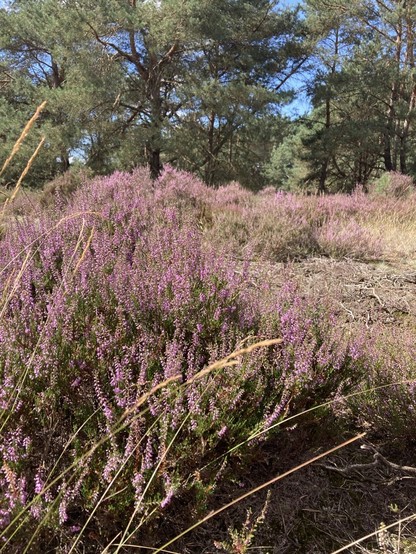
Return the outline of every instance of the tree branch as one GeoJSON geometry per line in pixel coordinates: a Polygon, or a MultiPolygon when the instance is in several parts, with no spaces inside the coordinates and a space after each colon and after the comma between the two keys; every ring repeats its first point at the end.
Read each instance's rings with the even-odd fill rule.
{"type": "Polygon", "coordinates": [[[97,41],[104,46],[112,48],[118,55],[127,60],[134,65],[137,69],[140,75],[144,80],[148,80],[148,72],[138,58],[138,52],[136,58],[133,51],[131,54],[123,50],[118,46],[112,42],[109,41],[102,38],[95,29],[89,22],[86,22],[88,27],[90,28],[94,35],[97,41]]]}

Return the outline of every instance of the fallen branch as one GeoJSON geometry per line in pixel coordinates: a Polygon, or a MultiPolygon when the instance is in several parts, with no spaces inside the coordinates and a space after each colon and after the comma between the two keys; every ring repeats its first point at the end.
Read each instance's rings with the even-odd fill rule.
{"type": "Polygon", "coordinates": [[[361,446],[362,449],[373,452],[373,461],[368,463],[356,464],[349,465],[345,467],[339,467],[335,465],[319,464],[319,466],[325,469],[336,472],[342,475],[348,475],[352,472],[356,472],[375,468],[376,467],[382,465],[399,472],[406,473],[416,476],[416,467],[408,466],[403,466],[390,461],[386,458],[371,445],[367,444],[361,446]]]}

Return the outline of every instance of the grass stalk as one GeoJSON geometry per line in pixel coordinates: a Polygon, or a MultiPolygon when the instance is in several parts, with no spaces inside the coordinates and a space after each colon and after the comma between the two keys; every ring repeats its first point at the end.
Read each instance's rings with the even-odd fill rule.
{"type": "MultiPolygon", "coordinates": [[[[235,445],[225,452],[201,468],[200,472],[231,454],[243,446],[256,439],[279,427],[303,416],[328,407],[341,400],[337,398],[312,407],[278,421],[267,427],[254,432],[246,439],[235,445]]],[[[416,379],[412,379],[408,380],[403,380],[378,386],[372,387],[344,395],[341,399],[345,400],[370,393],[396,386],[416,383],[416,379]]]]}
{"type": "Polygon", "coordinates": [[[349,445],[365,437],[367,433],[362,433],[314,457],[279,475],[254,488],[216,510],[213,511],[203,518],[172,539],[156,550],[154,554],[160,553],[186,535],[195,529],[221,513],[256,493],[270,486],[292,474],[349,445]]]}
{"type": "Polygon", "coordinates": [[[119,468],[101,496],[98,500],[95,505],[68,552],[68,554],[72,554],[75,548],[79,542],[84,532],[88,526],[99,507],[104,501],[104,500],[108,499],[107,495],[111,488],[115,483],[118,477],[121,473],[132,456],[138,449],[144,439],[157,424],[161,417],[160,415],[146,431],[143,436],[137,443],[132,451],[129,455],[123,462],[119,468]]]}
{"type": "MultiPolygon", "coordinates": [[[[114,436],[123,430],[135,420],[143,416],[148,410],[148,408],[141,412],[135,414],[131,420],[127,418],[147,401],[152,395],[171,384],[182,380],[182,375],[178,374],[169,378],[155,386],[149,391],[141,396],[138,401],[134,404],[134,408],[127,409],[117,421],[110,433],[105,435],[88,449],[89,450],[79,457],[56,477],[47,484],[40,493],[24,506],[3,531],[2,536],[5,540],[7,533],[32,506],[55,485],[59,483],[63,478],[73,470],[78,468],[83,462],[93,456],[94,453],[114,436]]],[[[233,359],[258,348],[281,343],[281,339],[273,339],[253,344],[249,347],[235,351],[224,358],[208,366],[181,385],[186,386],[207,375],[215,370],[221,369],[232,365],[233,359]]],[[[0,552],[3,552],[10,539],[6,539],[0,548],[0,552]]]]}
{"type": "Polygon", "coordinates": [[[129,540],[132,534],[128,535],[129,529],[132,524],[134,519],[140,508],[147,492],[148,491],[168,453],[174,444],[182,429],[185,424],[190,416],[190,412],[188,412],[168,445],[164,451],[152,473],[138,501],[137,502],[132,514],[120,540],[120,544],[115,551],[114,554],[118,554],[123,546],[126,540],[129,540]]]}
{"type": "MultiPolygon", "coordinates": [[[[9,406],[3,409],[1,416],[7,411],[7,414],[0,428],[0,434],[1,434],[18,402],[21,389],[26,380],[38,349],[51,317],[52,310],[50,310],[39,334],[35,347],[32,352],[24,371],[15,387],[15,394],[13,394],[14,399],[11,407],[9,406]]],[[[65,280],[76,254],[81,244],[85,224],[85,220],[83,218],[81,229],[76,246],[72,255],[67,269],[59,285],[58,290],[62,289],[64,286],[65,280]]],[[[18,275],[19,280],[23,274],[24,268],[26,265],[25,263],[18,275]]],[[[3,306],[0,317],[4,316],[5,306],[3,306]]],[[[25,261],[26,261],[29,255],[28,251],[25,261]]],[[[36,251],[32,255],[32,259],[35,255],[36,251]]],[[[9,295],[8,302],[11,300],[9,295]]],[[[16,288],[14,286],[13,292],[16,288]]]]}
{"type": "MultiPolygon", "coordinates": [[[[332,552],[331,554],[339,554],[343,552],[349,551],[351,548],[360,544],[366,540],[376,536],[380,533],[379,529],[358,539],[337,550],[332,552]]],[[[416,520],[416,512],[406,517],[401,518],[397,521],[383,527],[383,531],[393,528],[406,522],[410,522],[416,520]]]]}
{"type": "Polygon", "coordinates": [[[47,104],[47,101],[43,101],[37,108],[34,114],[26,124],[20,136],[15,143],[9,156],[5,161],[0,171],[0,176],[2,175],[16,154],[19,150],[22,144],[29,133],[34,124],[47,104]]]}
{"type": "Polygon", "coordinates": [[[27,175],[31,167],[39,153],[46,139],[47,138],[43,136],[40,141],[36,149],[32,155],[27,163],[16,184],[13,191],[11,196],[5,202],[3,208],[3,215],[7,207],[7,206],[11,204],[17,195],[24,179],[27,175]]]}

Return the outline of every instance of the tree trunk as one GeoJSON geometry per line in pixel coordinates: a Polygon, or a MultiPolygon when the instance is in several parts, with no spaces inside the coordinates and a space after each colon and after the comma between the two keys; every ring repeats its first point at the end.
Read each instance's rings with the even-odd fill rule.
{"type": "MultiPolygon", "coordinates": [[[[326,181],[328,173],[329,160],[329,156],[326,156],[322,163],[318,187],[318,194],[324,194],[327,192],[326,181]]],[[[331,106],[329,93],[327,91],[327,96],[325,104],[325,128],[327,132],[330,130],[331,124],[331,106]]]]}
{"type": "Polygon", "coordinates": [[[399,153],[400,165],[400,172],[404,174],[408,173],[407,172],[407,159],[406,136],[402,135],[400,138],[400,149],[399,153]]]}
{"type": "Polygon", "coordinates": [[[63,173],[70,169],[70,162],[68,152],[64,149],[62,149],[60,158],[61,160],[61,172],[63,173]]]}
{"type": "Polygon", "coordinates": [[[208,136],[208,145],[207,162],[205,168],[205,179],[206,184],[211,185],[214,183],[215,166],[215,162],[214,143],[214,137],[216,116],[215,112],[211,112],[209,119],[208,136]]]}
{"type": "Polygon", "coordinates": [[[384,143],[384,154],[383,152],[385,170],[389,172],[394,170],[393,169],[393,164],[391,152],[391,142],[389,134],[388,135],[388,131],[385,136],[384,143]]]}
{"type": "Polygon", "coordinates": [[[155,148],[157,149],[153,149],[149,144],[146,150],[148,167],[149,167],[151,179],[156,181],[160,177],[163,167],[160,156],[162,150],[155,148]]]}
{"type": "MultiPolygon", "coordinates": [[[[416,103],[416,85],[413,85],[410,96],[407,114],[404,120],[400,141],[400,169],[401,173],[406,174],[407,172],[407,144],[411,126],[411,122],[416,103]]],[[[407,14],[406,21],[406,64],[413,75],[415,67],[414,50],[414,41],[413,18],[407,14]]]]}
{"type": "MultiPolygon", "coordinates": [[[[396,106],[399,99],[399,84],[395,78],[391,86],[389,105],[387,111],[387,121],[384,142],[384,162],[386,171],[395,171],[397,168],[397,129],[396,106]]],[[[400,20],[396,29],[397,35],[395,41],[395,60],[397,72],[400,72],[401,61],[402,57],[402,49],[403,45],[402,38],[403,33],[402,20],[400,20]]]]}
{"type": "Polygon", "coordinates": [[[328,165],[329,160],[327,158],[323,163],[321,169],[319,182],[318,187],[318,194],[322,195],[327,193],[326,180],[327,179],[328,165]]]}
{"type": "Polygon", "coordinates": [[[163,167],[161,160],[162,138],[162,125],[163,121],[162,108],[162,101],[160,89],[161,87],[161,78],[159,70],[157,68],[154,72],[150,73],[147,85],[148,89],[148,97],[151,103],[151,128],[150,137],[147,143],[147,161],[150,172],[151,179],[156,180],[160,177],[163,167]]]}

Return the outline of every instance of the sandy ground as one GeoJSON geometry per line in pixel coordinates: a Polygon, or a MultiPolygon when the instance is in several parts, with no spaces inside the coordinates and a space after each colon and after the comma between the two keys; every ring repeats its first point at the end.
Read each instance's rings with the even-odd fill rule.
{"type": "Polygon", "coordinates": [[[302,293],[313,294],[330,300],[341,318],[347,325],[364,324],[367,328],[376,323],[380,323],[391,326],[409,326],[416,329],[416,261],[396,263],[365,263],[347,259],[312,258],[304,261],[286,264],[256,262],[251,265],[251,278],[253,286],[260,282],[269,282],[272,288],[278,289],[288,278],[298,282],[302,293]]]}

